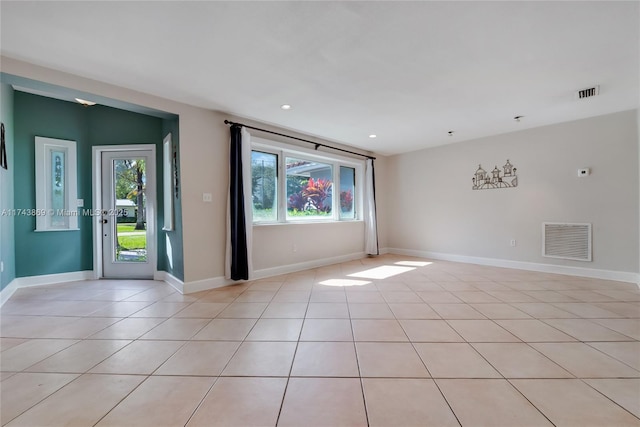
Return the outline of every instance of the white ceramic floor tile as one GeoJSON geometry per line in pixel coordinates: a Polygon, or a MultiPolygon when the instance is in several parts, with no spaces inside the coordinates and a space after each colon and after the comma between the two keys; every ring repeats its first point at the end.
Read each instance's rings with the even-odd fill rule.
{"type": "Polygon", "coordinates": [[[621,362],[583,343],[532,343],[530,345],[573,374],[580,378],[617,378],[640,377],[640,371],[636,370],[621,362]]]}
{"type": "Polygon", "coordinates": [[[512,383],[518,390],[556,425],[595,426],[640,426],[640,420],[629,413],[598,392],[579,380],[544,380],[533,379],[529,380],[513,380],[512,383]]]}
{"type": "Polygon", "coordinates": [[[295,355],[291,376],[312,377],[358,377],[359,373],[354,344],[350,342],[300,342],[295,355]]]}
{"type": "Polygon", "coordinates": [[[56,353],[76,343],[76,340],[35,339],[33,339],[11,348],[3,352],[0,361],[0,370],[5,371],[20,371],[56,353]]]}
{"type": "Polygon", "coordinates": [[[496,369],[506,378],[574,378],[571,374],[525,343],[475,343],[471,345],[496,369]]]}
{"type": "Polygon", "coordinates": [[[404,342],[408,341],[407,336],[397,320],[363,319],[354,319],[352,322],[354,337],[355,341],[387,341],[404,342]]]}
{"type": "Polygon", "coordinates": [[[464,342],[464,340],[445,320],[399,320],[401,325],[411,342],[464,342]]]}
{"type": "Polygon", "coordinates": [[[303,322],[303,319],[259,319],[249,334],[246,338],[247,341],[298,341],[303,322]]]}
{"type": "Polygon", "coordinates": [[[287,378],[262,378],[250,377],[231,378],[221,377],[217,381],[189,422],[186,427],[212,427],[217,426],[222,427],[239,426],[248,427],[275,426],[277,420],[287,381],[287,378]]]}
{"type": "Polygon", "coordinates": [[[640,379],[584,379],[585,382],[640,419],[640,379]]]}
{"type": "Polygon", "coordinates": [[[109,426],[118,427],[126,425],[145,426],[153,427],[158,426],[172,426],[185,425],[214,382],[214,378],[202,377],[168,377],[154,376],[147,379],[132,393],[121,402],[105,417],[96,426],[105,427],[109,426]]]}
{"type": "Polygon", "coordinates": [[[405,378],[426,378],[430,376],[412,345],[408,343],[381,343],[357,342],[356,347],[360,370],[362,377],[382,377],[405,378]]]}
{"type": "Polygon", "coordinates": [[[501,376],[475,349],[468,344],[464,343],[417,343],[413,345],[429,371],[432,377],[437,378],[501,378],[501,376]]]}
{"type": "Polygon", "coordinates": [[[640,292],[633,284],[393,255],[383,255],[184,295],[159,282],[134,280],[93,280],[20,289],[3,305],[0,321],[2,424],[50,427],[61,425],[104,425],[273,426],[277,425],[370,426],[456,425],[525,426],[562,425],[640,425],[640,292]],[[393,274],[383,279],[371,274],[393,274]]]}
{"type": "Polygon", "coordinates": [[[271,377],[288,376],[290,371],[296,347],[296,343],[292,342],[244,342],[237,351],[222,373],[225,376],[266,376],[271,377]]]}
{"type": "Polygon", "coordinates": [[[3,426],[22,413],[78,377],[78,375],[74,374],[44,373],[18,373],[3,381],[0,385],[0,406],[2,409],[0,412],[0,422],[3,426]]]}
{"type": "Polygon", "coordinates": [[[91,426],[95,424],[143,381],[146,377],[131,375],[83,375],[56,392],[12,421],[9,425],[29,427],[42,426],[91,426]]]}
{"type": "Polygon", "coordinates": [[[105,360],[90,371],[92,373],[133,374],[150,374],[154,371],[185,343],[181,341],[135,341],[105,360]]]}
{"type": "Polygon", "coordinates": [[[277,426],[290,426],[294,427],[307,426],[367,426],[367,422],[361,385],[359,379],[351,378],[291,378],[288,385],[277,426]]]}
{"type": "Polygon", "coordinates": [[[431,379],[385,379],[363,378],[363,385],[368,418],[370,426],[417,426],[421,425],[446,426],[460,426],[447,403],[431,379]]]}
{"type": "Polygon", "coordinates": [[[459,420],[463,426],[523,426],[539,427],[552,425],[545,417],[512,386],[506,380],[494,379],[443,379],[436,381],[442,392],[459,420]]]}
{"type": "Polygon", "coordinates": [[[153,375],[217,376],[221,373],[240,345],[240,342],[208,341],[198,341],[196,342],[188,342],[155,371],[153,375]]]}

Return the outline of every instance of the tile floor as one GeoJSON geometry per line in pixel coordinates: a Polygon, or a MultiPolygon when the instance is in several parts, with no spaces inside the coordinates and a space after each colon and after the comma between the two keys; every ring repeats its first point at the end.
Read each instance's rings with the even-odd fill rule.
{"type": "Polygon", "coordinates": [[[149,281],[89,281],[21,289],[2,307],[0,324],[1,424],[11,426],[366,426],[640,426],[640,291],[637,286],[623,283],[387,255],[182,296],[164,283],[149,281]]]}

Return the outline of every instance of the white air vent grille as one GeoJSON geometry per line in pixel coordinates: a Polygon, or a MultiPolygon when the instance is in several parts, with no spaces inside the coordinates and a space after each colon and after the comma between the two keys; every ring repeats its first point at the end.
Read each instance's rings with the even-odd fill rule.
{"type": "Polygon", "coordinates": [[[599,86],[595,86],[593,87],[582,89],[577,91],[576,94],[577,99],[582,99],[591,97],[595,96],[599,94],[599,86]]]}
{"type": "Polygon", "coordinates": [[[585,261],[592,261],[592,241],[591,224],[551,223],[543,223],[543,256],[548,257],[585,261]]]}

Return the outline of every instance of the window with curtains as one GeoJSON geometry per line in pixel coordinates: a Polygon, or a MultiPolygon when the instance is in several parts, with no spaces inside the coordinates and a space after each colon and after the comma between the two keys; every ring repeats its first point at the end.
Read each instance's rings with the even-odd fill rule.
{"type": "Polygon", "coordinates": [[[289,148],[283,144],[254,139],[252,146],[251,171],[253,223],[288,223],[361,220],[362,195],[359,183],[363,181],[364,161],[300,148],[289,148]]]}

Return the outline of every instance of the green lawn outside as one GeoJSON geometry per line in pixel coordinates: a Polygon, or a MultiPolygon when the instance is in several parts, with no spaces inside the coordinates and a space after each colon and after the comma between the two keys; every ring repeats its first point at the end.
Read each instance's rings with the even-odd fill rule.
{"type": "Polygon", "coordinates": [[[134,235],[118,236],[118,242],[120,246],[121,250],[146,249],[146,234],[141,235],[134,235]]]}
{"type": "Polygon", "coordinates": [[[118,242],[121,250],[146,249],[146,230],[135,230],[135,223],[117,223],[118,242]],[[122,236],[121,233],[128,233],[122,236]]]}
{"type": "Polygon", "coordinates": [[[119,233],[122,232],[144,232],[144,230],[135,230],[135,223],[118,223],[117,226],[117,230],[119,233]]]}

